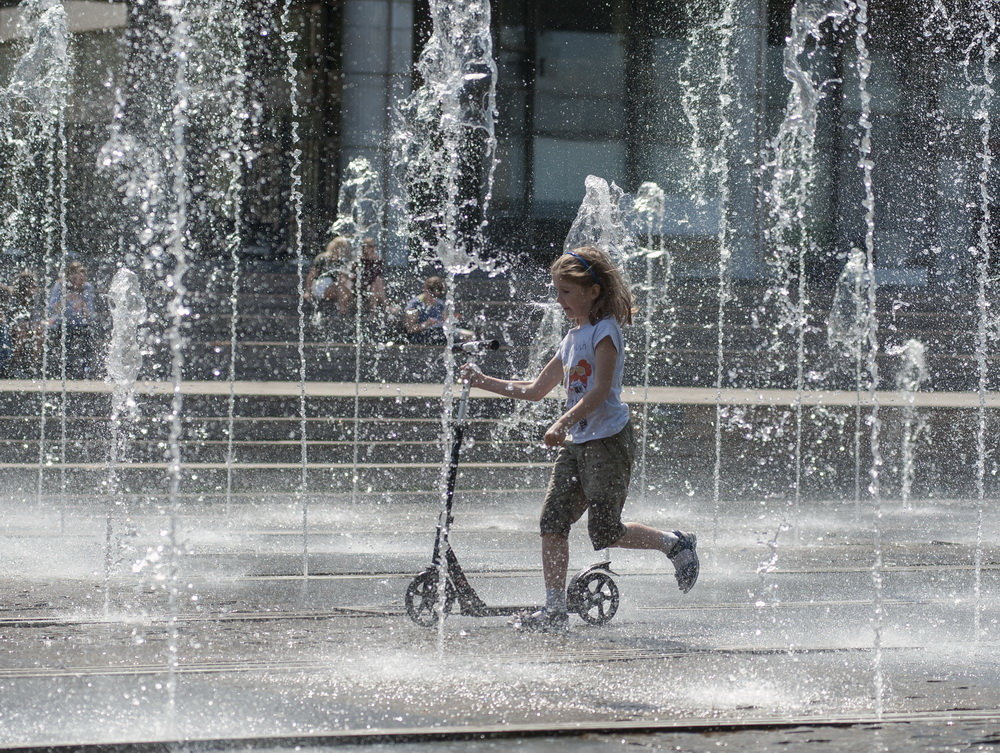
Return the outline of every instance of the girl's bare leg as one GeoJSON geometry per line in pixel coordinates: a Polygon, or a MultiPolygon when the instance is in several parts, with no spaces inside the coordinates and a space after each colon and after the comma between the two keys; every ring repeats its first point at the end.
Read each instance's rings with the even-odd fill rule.
{"type": "Polygon", "coordinates": [[[673,533],[661,531],[639,523],[630,522],[624,524],[627,532],[613,545],[621,548],[651,550],[658,550],[667,553],[678,539],[673,533]]]}
{"type": "Polygon", "coordinates": [[[531,632],[545,632],[566,633],[568,621],[565,585],[568,565],[568,555],[569,547],[567,537],[556,534],[542,534],[542,556],[543,574],[546,591],[545,607],[531,614],[520,614],[513,623],[516,629],[531,632]]]}
{"type": "Polygon", "coordinates": [[[544,583],[547,593],[553,591],[565,593],[568,564],[569,546],[567,537],[554,534],[542,534],[542,562],[544,583]]]}
{"type": "Polygon", "coordinates": [[[661,531],[642,524],[629,522],[625,524],[626,532],[613,546],[624,548],[661,551],[669,557],[675,569],[675,577],[681,591],[685,593],[691,590],[697,580],[700,568],[699,560],[695,551],[696,538],[691,534],[682,532],[683,542],[675,533],[661,531]]]}

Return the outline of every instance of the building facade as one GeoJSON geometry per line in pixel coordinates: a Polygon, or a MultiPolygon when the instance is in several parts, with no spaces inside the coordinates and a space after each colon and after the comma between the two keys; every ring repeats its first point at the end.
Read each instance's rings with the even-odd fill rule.
{"type": "MultiPolygon", "coordinates": [[[[735,278],[766,277],[773,248],[769,200],[777,136],[788,115],[790,83],[787,49],[797,8],[790,0],[704,0],[494,0],[492,24],[498,75],[497,161],[490,214],[489,242],[494,251],[543,262],[561,243],[581,201],[585,176],[598,175],[632,192],[652,180],[666,192],[662,242],[674,252],[677,274],[700,278],[717,273],[721,226],[735,278]]],[[[814,175],[802,232],[809,234],[806,268],[811,279],[832,285],[850,249],[865,244],[865,188],[859,164],[863,96],[870,95],[876,254],[881,282],[918,286],[964,279],[973,263],[968,250],[994,238],[995,171],[989,163],[1000,128],[989,127],[1000,108],[987,72],[995,68],[996,32],[985,27],[979,4],[872,1],[865,42],[872,71],[861,92],[856,19],[831,19],[818,26],[792,62],[817,88],[814,175]]],[[[396,105],[414,86],[414,63],[431,30],[428,0],[341,0],[258,3],[218,0],[192,15],[191,22],[216,24],[195,35],[197,50],[235,39],[245,75],[229,76],[246,106],[227,131],[217,102],[191,117],[186,133],[195,216],[213,217],[212,177],[221,168],[199,156],[236,148],[246,151],[240,207],[244,254],[280,259],[321,248],[334,218],[343,169],[354,157],[368,157],[391,191],[396,105]],[[210,18],[212,9],[240,15],[235,27],[210,18]]],[[[66,0],[73,60],[64,134],[66,242],[79,253],[116,254],[121,201],[112,188],[113,178],[96,167],[115,118],[116,101],[142,102],[150,112],[170,107],[165,91],[147,91],[153,57],[170,69],[171,49],[162,11],[152,3],[66,0]]],[[[0,1],[0,85],[6,86],[30,36],[17,3],[0,1]]],[[[396,240],[383,240],[390,259],[403,264],[407,253],[396,240]]],[[[34,254],[23,239],[6,238],[7,252],[34,254]]],[[[197,252],[211,256],[222,251],[209,232],[197,252]]],[[[202,64],[216,65],[206,52],[202,64]]]]}

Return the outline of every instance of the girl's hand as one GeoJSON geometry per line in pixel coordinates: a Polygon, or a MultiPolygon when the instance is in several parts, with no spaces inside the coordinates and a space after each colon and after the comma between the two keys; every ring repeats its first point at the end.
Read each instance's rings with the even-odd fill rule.
{"type": "Polygon", "coordinates": [[[482,373],[478,366],[474,363],[466,363],[460,368],[459,379],[463,382],[465,382],[474,387],[477,386],[480,377],[482,377],[482,373]]]}
{"type": "Polygon", "coordinates": [[[565,441],[567,430],[561,421],[556,421],[546,432],[543,438],[544,444],[549,447],[554,447],[561,446],[565,441]]]}

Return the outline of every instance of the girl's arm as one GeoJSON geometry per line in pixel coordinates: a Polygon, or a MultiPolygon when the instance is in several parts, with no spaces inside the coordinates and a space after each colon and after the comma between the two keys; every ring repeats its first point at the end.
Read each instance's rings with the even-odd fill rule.
{"type": "Polygon", "coordinates": [[[469,382],[472,387],[477,387],[501,396],[534,401],[540,400],[563,380],[563,370],[562,363],[558,357],[553,357],[535,379],[530,381],[510,380],[499,379],[485,375],[475,368],[468,365],[462,369],[461,378],[469,382]]]}
{"type": "Polygon", "coordinates": [[[574,406],[560,417],[546,432],[543,439],[544,443],[549,446],[557,446],[562,444],[570,427],[574,426],[603,404],[610,393],[617,357],[617,350],[610,336],[602,339],[595,348],[594,384],[574,406]]]}

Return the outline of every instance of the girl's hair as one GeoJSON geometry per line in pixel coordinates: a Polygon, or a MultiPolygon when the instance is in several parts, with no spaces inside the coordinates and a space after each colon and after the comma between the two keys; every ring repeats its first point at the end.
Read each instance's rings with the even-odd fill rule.
{"type": "Polygon", "coordinates": [[[631,324],[634,298],[619,269],[604,251],[594,246],[582,246],[564,253],[554,260],[550,267],[551,275],[585,287],[595,284],[600,285],[600,292],[591,309],[589,319],[592,324],[609,316],[614,317],[622,325],[631,324]]]}

